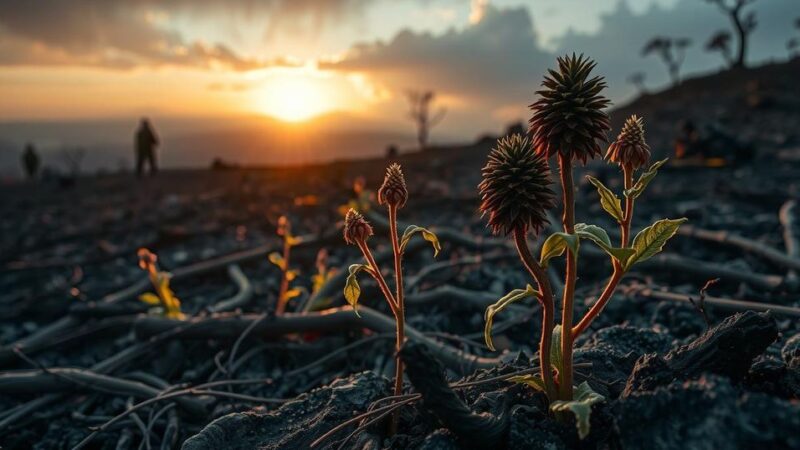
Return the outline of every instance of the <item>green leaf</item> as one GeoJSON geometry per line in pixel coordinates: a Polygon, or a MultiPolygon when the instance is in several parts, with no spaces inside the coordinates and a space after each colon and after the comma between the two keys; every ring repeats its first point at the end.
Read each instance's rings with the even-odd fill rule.
{"type": "Polygon", "coordinates": [[[645,260],[660,252],[665,244],[677,231],[680,225],[689,219],[681,218],[679,219],[663,219],[644,229],[635,236],[632,246],[635,252],[627,261],[626,270],[634,264],[645,260]]]}
{"type": "Polygon", "coordinates": [[[591,240],[612,257],[619,261],[622,266],[625,267],[627,260],[636,252],[632,249],[626,248],[613,247],[606,231],[595,225],[580,223],[575,225],[575,232],[578,237],[591,240]]]}
{"type": "Polygon", "coordinates": [[[659,168],[667,162],[669,158],[662,160],[655,163],[643,173],[633,186],[633,187],[624,191],[624,196],[635,199],[640,196],[648,185],[655,177],[659,168]]]}
{"type": "Polygon", "coordinates": [[[437,257],[439,252],[441,251],[441,245],[436,234],[425,228],[414,225],[409,225],[406,229],[401,238],[400,246],[401,252],[404,252],[407,245],[414,234],[421,233],[423,238],[427,241],[431,243],[434,249],[434,257],[437,257]]]}
{"type": "Polygon", "coordinates": [[[563,232],[555,232],[546,239],[542,246],[540,258],[540,263],[543,267],[547,267],[550,259],[562,255],[568,247],[574,254],[578,252],[579,241],[577,236],[568,234],[563,232]]]}
{"type": "Polygon", "coordinates": [[[287,270],[286,269],[286,263],[283,258],[282,255],[277,252],[273,252],[268,255],[268,257],[269,261],[278,267],[283,271],[287,270]]]}
{"type": "Polygon", "coordinates": [[[523,375],[515,376],[508,378],[508,381],[527,385],[533,388],[538,391],[545,391],[545,387],[544,382],[540,376],[536,375],[529,374],[527,375],[523,375]]]}
{"type": "Polygon", "coordinates": [[[485,312],[485,323],[484,336],[487,347],[492,351],[496,350],[493,344],[491,333],[493,322],[493,317],[512,303],[535,295],[538,293],[529,285],[527,285],[526,289],[515,289],[498,300],[495,304],[488,306],[485,312]]]}
{"type": "Polygon", "coordinates": [[[360,298],[361,289],[358,283],[357,278],[358,273],[363,270],[370,270],[368,265],[362,264],[354,264],[349,266],[349,274],[347,278],[343,293],[346,300],[353,308],[355,313],[360,317],[357,310],[358,299],[360,298]]]}
{"type": "Polygon", "coordinates": [[[586,381],[575,388],[574,393],[574,399],[571,401],[557,400],[552,402],[550,406],[551,411],[558,412],[570,411],[575,415],[578,434],[580,439],[584,439],[590,433],[590,424],[591,406],[604,400],[603,396],[593,391],[586,381]]]}
{"type": "Polygon", "coordinates": [[[599,180],[591,176],[587,175],[587,179],[595,186],[600,196],[601,207],[619,222],[623,222],[623,213],[620,199],[599,180]]]}

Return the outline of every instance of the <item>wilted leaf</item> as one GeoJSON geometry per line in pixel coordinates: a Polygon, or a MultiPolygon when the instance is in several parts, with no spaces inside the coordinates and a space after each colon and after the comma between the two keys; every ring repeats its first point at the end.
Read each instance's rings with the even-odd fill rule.
{"type": "Polygon", "coordinates": [[[408,243],[415,233],[421,233],[423,238],[427,241],[431,243],[434,249],[434,257],[438,256],[441,249],[441,245],[436,234],[424,228],[415,225],[411,225],[406,228],[401,238],[400,243],[401,252],[404,252],[408,243]]]}
{"type": "Polygon", "coordinates": [[[287,270],[285,274],[286,278],[288,281],[292,281],[297,277],[298,273],[296,270],[287,270]]]}
{"type": "Polygon", "coordinates": [[[285,300],[289,300],[298,296],[302,294],[302,290],[298,288],[294,288],[286,291],[285,296],[285,300]]]}
{"type": "Polygon", "coordinates": [[[552,335],[550,350],[551,366],[558,370],[561,370],[563,362],[562,352],[561,345],[561,332],[562,328],[561,325],[555,325],[553,330],[552,335]]]}
{"type": "Polygon", "coordinates": [[[578,433],[580,439],[584,439],[590,433],[590,424],[591,406],[604,400],[603,396],[593,391],[587,382],[583,382],[574,389],[574,399],[570,401],[559,400],[551,402],[550,409],[555,412],[571,411],[575,416],[578,433]]]}
{"type": "Polygon", "coordinates": [[[161,301],[158,296],[152,293],[148,292],[140,295],[139,300],[146,304],[156,306],[161,304],[161,301]]]}
{"type": "Polygon", "coordinates": [[[689,219],[682,218],[680,219],[663,219],[644,229],[635,236],[632,247],[636,252],[628,259],[626,269],[630,267],[634,264],[645,260],[653,256],[662,250],[664,245],[677,231],[680,225],[689,219]]]}
{"type": "Polygon", "coordinates": [[[346,284],[344,288],[344,295],[346,300],[353,308],[355,313],[358,315],[357,306],[358,300],[360,296],[361,290],[357,280],[357,274],[363,270],[369,270],[369,266],[362,264],[354,264],[349,267],[349,274],[346,280],[346,284]]]}
{"type": "Polygon", "coordinates": [[[567,247],[574,253],[578,253],[578,240],[577,236],[568,234],[563,232],[555,232],[546,239],[542,246],[540,258],[540,263],[543,267],[547,267],[550,259],[562,255],[567,247]]]}
{"type": "Polygon", "coordinates": [[[591,176],[587,175],[587,179],[595,186],[600,196],[601,207],[619,222],[623,222],[623,213],[620,199],[599,180],[591,176]]]}
{"type": "Polygon", "coordinates": [[[540,376],[536,375],[529,374],[527,375],[514,376],[507,379],[510,381],[516,383],[525,384],[533,388],[538,391],[546,391],[545,387],[544,382],[540,376]]]}
{"type": "Polygon", "coordinates": [[[273,252],[268,255],[268,257],[269,261],[278,267],[283,271],[287,270],[286,269],[286,264],[282,256],[282,255],[277,252],[273,252]]]}
{"type": "Polygon", "coordinates": [[[655,177],[659,168],[665,164],[669,158],[654,163],[648,170],[644,172],[633,186],[633,187],[624,191],[624,195],[627,197],[636,199],[640,196],[648,185],[655,177]]]}
{"type": "Polygon", "coordinates": [[[537,292],[529,285],[524,289],[515,289],[500,299],[494,304],[486,308],[485,315],[485,323],[484,336],[487,346],[490,350],[495,351],[491,335],[491,331],[493,323],[493,316],[504,309],[510,304],[528,297],[536,295],[537,292]]]}

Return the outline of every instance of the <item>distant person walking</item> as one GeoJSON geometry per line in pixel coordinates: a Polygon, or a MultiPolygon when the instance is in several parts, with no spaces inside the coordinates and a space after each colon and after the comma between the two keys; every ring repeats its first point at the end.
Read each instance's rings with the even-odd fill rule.
{"type": "Polygon", "coordinates": [[[32,144],[28,143],[22,155],[22,163],[26,174],[29,179],[35,179],[39,171],[41,161],[40,158],[32,144]]]}
{"type": "Polygon", "coordinates": [[[149,164],[151,174],[157,173],[156,150],[159,142],[157,136],[147,118],[142,118],[138,129],[135,136],[136,164],[136,168],[137,176],[143,176],[144,164],[149,164]]]}

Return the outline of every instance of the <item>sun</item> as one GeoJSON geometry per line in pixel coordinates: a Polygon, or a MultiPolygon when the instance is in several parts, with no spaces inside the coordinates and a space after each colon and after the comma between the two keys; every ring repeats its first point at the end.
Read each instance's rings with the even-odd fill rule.
{"type": "Polygon", "coordinates": [[[333,109],[331,97],[321,82],[313,77],[297,74],[281,74],[280,76],[270,77],[257,94],[255,99],[256,103],[255,108],[262,113],[289,122],[300,122],[310,119],[333,109]]]}

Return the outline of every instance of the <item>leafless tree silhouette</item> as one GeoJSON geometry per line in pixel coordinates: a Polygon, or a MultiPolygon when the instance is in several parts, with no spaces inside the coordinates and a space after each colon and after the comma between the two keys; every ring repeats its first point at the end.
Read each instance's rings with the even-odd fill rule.
{"type": "Polygon", "coordinates": [[[410,90],[406,92],[406,97],[409,104],[408,118],[414,122],[417,129],[417,139],[420,149],[425,149],[427,145],[431,129],[441,122],[446,113],[446,109],[442,107],[438,109],[433,114],[431,111],[436,95],[433,91],[428,91],[410,90]]]}
{"type": "Polygon", "coordinates": [[[68,170],[70,175],[74,178],[80,175],[82,166],[86,153],[83,148],[65,148],[60,151],[60,155],[63,162],[68,170]]]}
{"type": "Polygon", "coordinates": [[[706,44],[705,49],[710,52],[720,52],[723,58],[728,66],[734,66],[734,61],[731,52],[730,42],[732,37],[729,31],[722,30],[717,32],[710,38],[706,44]]]}
{"type": "Polygon", "coordinates": [[[651,39],[642,49],[642,55],[647,56],[654,53],[660,57],[667,67],[673,86],[680,84],[680,69],[685,59],[686,48],[691,45],[691,40],[687,38],[674,38],[658,36],[651,39]]]}
{"type": "Polygon", "coordinates": [[[645,85],[646,75],[644,72],[634,72],[628,77],[627,81],[631,84],[635,86],[639,92],[640,95],[648,92],[645,85]]]}
{"type": "Polygon", "coordinates": [[[740,68],[746,66],[747,43],[749,36],[756,27],[757,23],[755,12],[751,11],[745,14],[743,10],[746,6],[757,0],[705,0],[708,2],[716,5],[729,17],[738,37],[738,46],[737,55],[732,64],[732,67],[740,68]]]}

